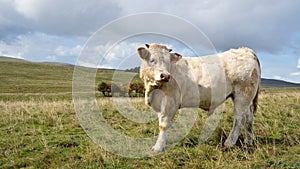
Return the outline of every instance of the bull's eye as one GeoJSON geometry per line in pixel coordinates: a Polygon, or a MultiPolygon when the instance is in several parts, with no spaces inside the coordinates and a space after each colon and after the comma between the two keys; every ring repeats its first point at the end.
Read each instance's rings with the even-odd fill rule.
{"type": "Polygon", "coordinates": [[[150,63],[155,64],[156,62],[156,60],[155,59],[151,59],[150,62],[150,63]]]}

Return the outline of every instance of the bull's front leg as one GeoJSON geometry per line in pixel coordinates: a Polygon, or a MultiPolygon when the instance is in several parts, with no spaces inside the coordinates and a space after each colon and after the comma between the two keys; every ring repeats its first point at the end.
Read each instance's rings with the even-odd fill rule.
{"type": "Polygon", "coordinates": [[[152,148],[153,151],[159,152],[163,151],[166,145],[167,132],[165,131],[167,130],[169,126],[171,121],[170,121],[169,117],[162,114],[163,113],[158,113],[159,123],[159,135],[155,145],[152,148]]]}
{"type": "Polygon", "coordinates": [[[164,150],[166,146],[167,133],[167,129],[169,128],[171,124],[175,114],[178,108],[173,100],[174,99],[164,99],[162,102],[161,111],[162,112],[158,113],[159,123],[159,135],[155,145],[152,147],[152,151],[160,152],[164,150]]]}

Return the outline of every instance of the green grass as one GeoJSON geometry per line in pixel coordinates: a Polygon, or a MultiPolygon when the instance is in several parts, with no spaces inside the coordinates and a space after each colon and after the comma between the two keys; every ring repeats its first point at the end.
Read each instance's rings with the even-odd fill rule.
{"type": "MultiPolygon", "coordinates": [[[[222,144],[228,135],[232,126],[233,119],[232,102],[228,100],[220,123],[213,135],[204,143],[199,144],[198,139],[201,133],[201,129],[207,116],[205,111],[199,110],[198,118],[192,129],[187,136],[174,147],[169,148],[165,153],[156,156],[138,159],[122,157],[106,151],[91,140],[81,127],[75,112],[71,96],[72,68],[59,66],[45,65],[35,63],[1,62],[0,89],[0,168],[300,168],[300,89],[295,88],[287,89],[264,88],[260,95],[259,102],[259,107],[254,119],[255,145],[249,148],[244,148],[238,143],[232,150],[223,151],[222,144]]],[[[119,132],[129,136],[146,138],[155,136],[158,132],[157,120],[144,124],[135,123],[122,116],[110,98],[97,98],[98,105],[108,125],[119,132]]],[[[134,98],[130,100],[137,110],[147,110],[143,98],[134,98]]],[[[97,71],[97,81],[106,80],[112,77],[112,71],[97,71]]]]}
{"type": "MultiPolygon", "coordinates": [[[[255,132],[256,136],[255,147],[246,149],[238,146],[228,151],[222,151],[222,144],[231,129],[232,121],[232,103],[228,102],[220,124],[212,136],[203,144],[198,144],[198,138],[206,116],[205,111],[200,111],[197,121],[188,136],[177,145],[160,155],[151,158],[133,159],[118,156],[104,150],[92,141],[85,133],[81,127],[76,116],[73,106],[70,100],[66,100],[52,101],[40,99],[28,101],[0,101],[0,114],[1,112],[0,125],[1,134],[0,141],[0,166],[3,168],[37,167],[46,168],[93,168],[97,167],[104,168],[160,168],[160,166],[167,168],[181,167],[187,168],[267,168],[271,166],[278,168],[283,168],[288,167],[295,168],[299,167],[300,141],[300,111],[298,106],[300,93],[295,93],[265,94],[261,95],[259,111],[255,114],[255,132]],[[281,102],[288,102],[287,106],[282,106],[281,102]]],[[[98,101],[103,114],[107,121],[115,130],[133,137],[152,137],[158,133],[157,120],[145,125],[136,124],[120,115],[109,98],[100,98],[98,101]]],[[[146,109],[141,98],[135,98],[134,102],[141,105],[142,109],[146,109]]]]}

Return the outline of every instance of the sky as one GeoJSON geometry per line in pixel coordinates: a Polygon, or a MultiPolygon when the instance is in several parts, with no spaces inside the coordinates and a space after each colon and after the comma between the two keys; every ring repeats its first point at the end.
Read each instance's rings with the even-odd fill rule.
{"type": "MultiPolygon", "coordinates": [[[[62,62],[76,64],[81,53],[91,39],[111,24],[125,17],[147,12],[163,13],[184,20],[193,25],[202,32],[217,52],[221,52],[242,46],[246,46],[253,49],[257,54],[260,60],[262,68],[262,77],[277,79],[300,83],[300,8],[300,0],[290,0],[286,1],[278,0],[201,0],[191,0],[187,1],[173,0],[146,0],[133,1],[125,0],[38,0],[0,0],[0,56],[14,57],[36,62],[62,62]]],[[[97,61],[98,67],[117,68],[128,68],[138,66],[140,62],[136,54],[136,48],[148,42],[164,43],[183,56],[192,54],[184,44],[175,39],[156,34],[145,34],[123,39],[112,45],[109,41],[101,40],[101,36],[97,37],[100,42],[94,52],[103,53],[103,60],[97,61]]],[[[146,18],[141,22],[136,22],[134,26],[136,30],[140,28],[155,27],[159,34],[159,28],[167,28],[171,31],[181,27],[184,34],[193,36],[190,31],[184,31],[185,24],[176,24],[172,22],[165,24],[153,25],[154,22],[160,19],[158,16],[151,18],[146,18]]],[[[133,28],[125,23],[117,28],[110,31],[109,36],[113,38],[127,31],[133,28]]]]}

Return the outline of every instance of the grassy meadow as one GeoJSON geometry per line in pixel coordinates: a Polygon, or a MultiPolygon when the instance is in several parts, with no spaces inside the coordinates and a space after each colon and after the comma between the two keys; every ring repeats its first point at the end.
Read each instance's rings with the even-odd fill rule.
{"type": "MultiPolygon", "coordinates": [[[[198,118],[192,129],[186,137],[174,147],[170,148],[163,153],[153,157],[135,158],[122,157],[106,151],[90,139],[82,128],[76,115],[72,99],[72,84],[73,68],[69,66],[60,66],[49,64],[9,61],[0,61],[0,168],[300,168],[300,88],[263,88],[260,93],[258,110],[254,116],[255,146],[246,148],[241,145],[243,135],[234,148],[224,151],[222,145],[229,133],[233,122],[233,113],[232,102],[228,100],[219,125],[214,133],[205,143],[199,144],[198,139],[201,133],[201,129],[207,117],[206,111],[199,110],[198,118]]],[[[144,138],[157,136],[158,131],[157,120],[144,124],[138,124],[123,117],[118,111],[111,98],[97,97],[97,103],[108,124],[117,131],[132,137],[140,137],[144,138]]],[[[97,71],[96,83],[105,80],[110,80],[114,72],[107,70],[97,71]]],[[[138,110],[147,110],[143,98],[132,98],[131,101],[138,110]]]]}

